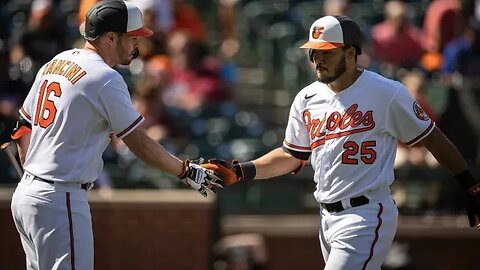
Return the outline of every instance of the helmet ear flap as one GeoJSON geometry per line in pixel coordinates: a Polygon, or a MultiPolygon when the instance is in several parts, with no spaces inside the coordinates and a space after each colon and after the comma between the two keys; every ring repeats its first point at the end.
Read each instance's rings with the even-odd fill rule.
{"type": "Polygon", "coordinates": [[[313,59],[314,50],[313,49],[309,49],[308,51],[309,59],[312,63],[314,62],[313,59]]]}

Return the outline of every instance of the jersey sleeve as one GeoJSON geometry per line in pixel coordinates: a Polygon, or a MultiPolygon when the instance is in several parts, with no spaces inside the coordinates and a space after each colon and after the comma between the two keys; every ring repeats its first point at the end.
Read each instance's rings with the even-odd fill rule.
{"type": "Polygon", "coordinates": [[[413,146],[427,136],[433,131],[435,124],[420,106],[418,102],[413,99],[409,94],[407,89],[403,86],[399,85],[387,112],[386,123],[386,129],[388,133],[397,138],[408,146],[413,146]]]}
{"type": "Polygon", "coordinates": [[[39,87],[41,80],[41,76],[45,67],[45,64],[38,72],[34,81],[26,98],[23,103],[21,108],[19,110],[20,115],[29,123],[32,124],[32,117],[35,112],[35,96],[36,98],[38,91],[39,93],[39,87]]]}
{"type": "Polygon", "coordinates": [[[99,93],[99,99],[103,110],[104,116],[115,134],[117,138],[121,139],[127,135],[142,123],[144,119],[135,109],[132,102],[126,85],[121,78],[113,79],[106,83],[99,93]]]}
{"type": "Polygon", "coordinates": [[[298,95],[292,104],[290,109],[288,121],[285,133],[285,139],[283,143],[283,150],[288,153],[297,158],[302,160],[306,160],[310,157],[311,151],[309,136],[309,134],[304,122],[302,115],[302,107],[301,100],[298,95]]]}

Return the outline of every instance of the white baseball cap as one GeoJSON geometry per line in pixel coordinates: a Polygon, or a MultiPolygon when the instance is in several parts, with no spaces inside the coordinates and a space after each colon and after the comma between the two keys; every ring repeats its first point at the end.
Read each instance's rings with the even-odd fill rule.
{"type": "Polygon", "coordinates": [[[320,50],[329,50],[345,46],[353,46],[358,50],[357,54],[361,54],[361,43],[362,37],[360,28],[352,19],[346,16],[324,16],[313,23],[310,28],[309,35],[309,41],[300,47],[301,48],[320,50]]]}

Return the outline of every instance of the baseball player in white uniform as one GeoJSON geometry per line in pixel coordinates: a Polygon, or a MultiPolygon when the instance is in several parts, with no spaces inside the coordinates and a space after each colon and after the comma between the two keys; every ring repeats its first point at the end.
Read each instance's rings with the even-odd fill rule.
{"type": "Polygon", "coordinates": [[[318,79],[300,91],[296,96],[291,107],[282,148],[278,148],[255,160],[242,163],[213,159],[203,166],[221,173],[227,186],[244,179],[265,179],[297,171],[311,158],[316,186],[314,195],[320,206],[321,226],[319,233],[322,253],[328,270],[380,269],[396,232],[398,212],[390,193],[390,186],[395,178],[393,167],[398,139],[410,146],[422,142],[438,161],[453,173],[467,192],[469,201],[468,214],[471,226],[478,224],[480,213],[480,186],[469,172],[461,155],[410,95],[402,84],[372,72],[358,68],[356,59],[361,52],[361,32],[357,24],[346,16],[325,16],[315,21],[310,28],[309,41],[301,47],[309,50],[310,60],[315,67],[318,79]]]}
{"type": "Polygon", "coordinates": [[[187,161],[183,162],[169,153],[160,145],[148,137],[139,126],[144,119],[133,107],[127,87],[121,76],[112,67],[118,64],[129,64],[138,54],[136,36],[152,36],[152,31],[144,27],[140,10],[129,2],[117,1],[100,1],[87,12],[84,33],[86,41],[85,48],[65,51],[59,54],[41,68],[29,93],[20,110],[21,119],[12,137],[29,143],[20,143],[21,157],[25,156],[24,167],[25,172],[13,195],[11,207],[13,218],[25,252],[27,269],[93,269],[94,256],[91,217],[86,192],[102,170],[103,164],[101,156],[110,141],[110,135],[121,139],[141,159],[148,164],[178,177],[185,183],[206,196],[211,186],[219,186],[213,172],[187,161]]]}

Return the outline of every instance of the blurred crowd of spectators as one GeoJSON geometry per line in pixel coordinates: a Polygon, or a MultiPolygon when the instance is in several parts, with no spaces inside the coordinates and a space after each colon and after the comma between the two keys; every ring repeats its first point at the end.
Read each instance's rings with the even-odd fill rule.
{"type": "MultiPolygon", "coordinates": [[[[190,144],[191,140],[201,138],[207,133],[204,126],[209,117],[221,115],[229,116],[235,113],[236,106],[227,102],[231,99],[231,90],[233,71],[231,67],[223,64],[238,45],[229,40],[234,31],[227,29],[229,22],[233,17],[226,14],[232,6],[233,1],[222,1],[216,4],[224,26],[218,31],[226,33],[220,39],[221,43],[226,42],[218,52],[212,51],[208,40],[205,22],[193,4],[182,0],[132,0],[143,10],[145,25],[156,32],[154,36],[147,38],[138,38],[140,57],[127,66],[117,67],[127,82],[135,107],[146,119],[143,125],[149,135],[163,144],[179,156],[183,153],[191,158],[196,158],[199,154],[198,146],[190,144]]],[[[0,111],[3,141],[8,140],[8,132],[14,126],[17,112],[28,92],[36,74],[40,67],[61,51],[74,47],[81,48],[84,42],[78,31],[78,25],[84,21],[86,12],[97,0],[64,1],[54,0],[36,0],[30,1],[13,0],[0,3],[0,19],[1,23],[0,36],[0,111]]],[[[106,163],[118,167],[129,167],[128,171],[135,171],[130,178],[141,179],[145,177],[143,170],[129,170],[139,163],[126,148],[121,141],[114,141],[104,155],[106,163]]],[[[13,170],[4,170],[10,173],[2,177],[2,182],[15,181],[16,176],[13,170]]],[[[111,185],[110,173],[107,169],[98,183],[111,185]]],[[[158,184],[170,187],[167,181],[159,181],[158,184]]],[[[3,167],[9,166],[5,158],[3,167]]],[[[130,177],[121,173],[125,178],[130,177]]],[[[128,186],[128,183],[119,184],[128,186]]]]}
{"type": "MultiPolygon", "coordinates": [[[[280,145],[282,139],[269,132],[268,125],[261,116],[239,107],[236,99],[249,84],[239,73],[239,69],[258,68],[263,71],[255,74],[256,78],[264,73],[266,78],[260,88],[264,91],[287,87],[293,94],[315,78],[304,53],[297,45],[307,38],[309,24],[322,15],[346,14],[355,19],[364,31],[364,52],[359,59],[359,65],[403,82],[414,97],[457,146],[473,168],[478,167],[480,142],[479,97],[480,90],[476,78],[480,78],[480,7],[475,0],[349,0],[296,1],[226,0],[207,1],[167,0],[131,0],[143,10],[145,25],[155,31],[155,36],[139,39],[140,57],[127,66],[116,67],[127,81],[135,107],[146,119],[143,125],[151,137],[159,141],[170,151],[184,158],[211,157],[248,159],[275,145],[280,145]]],[[[84,19],[86,11],[96,0],[12,0],[0,2],[0,129],[3,142],[15,123],[18,109],[27,93],[38,69],[58,52],[73,47],[83,47],[83,41],[78,32],[78,26],[84,19]]],[[[133,156],[120,141],[114,141],[104,154],[106,168],[98,183],[105,186],[173,188],[178,185],[160,172],[147,168],[133,156]]],[[[400,144],[395,168],[434,168],[438,165],[423,147],[407,148],[400,144]]],[[[1,176],[1,183],[14,183],[17,179],[3,152],[0,156],[0,165],[6,173],[1,176]]]]}

